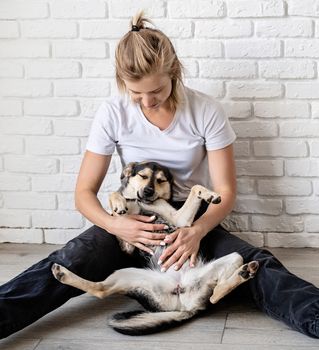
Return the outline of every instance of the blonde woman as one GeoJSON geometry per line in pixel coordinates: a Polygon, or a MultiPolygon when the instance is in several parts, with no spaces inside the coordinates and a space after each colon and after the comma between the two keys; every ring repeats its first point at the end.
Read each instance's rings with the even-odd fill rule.
{"type": "Polygon", "coordinates": [[[259,308],[269,315],[284,322],[291,327],[312,337],[319,337],[319,289],[288,272],[270,252],[255,247],[230,234],[219,225],[232,209],[236,195],[236,179],[232,145],[235,139],[235,135],[219,103],[209,96],[184,86],[182,80],[182,66],[168,37],[160,31],[149,27],[149,21],[140,13],[132,21],[130,31],[120,40],[116,52],[116,80],[122,94],[107,99],[97,111],[78,178],[75,194],[77,209],[95,225],[43,260],[39,262],[0,288],[0,337],[5,337],[25,327],[82,292],[76,289],[60,283],[52,276],[51,267],[53,263],[59,263],[84,278],[95,281],[103,280],[115,270],[130,266],[143,266],[143,261],[137,252],[131,257],[121,251],[116,236],[149,253],[148,245],[159,245],[163,240],[171,243],[160,258],[163,270],[170,268],[179,269],[188,258],[191,265],[195,265],[198,252],[210,259],[220,257],[235,251],[241,254],[245,261],[259,260],[260,268],[256,276],[240,289],[242,293],[253,300],[259,308]],[[109,215],[96,196],[108,169],[112,155],[116,149],[124,166],[131,161],[152,160],[166,166],[172,171],[175,181],[173,205],[180,208],[193,184],[201,184],[208,187],[213,183],[215,191],[221,194],[222,200],[219,206],[202,207],[192,227],[180,228],[168,237],[152,231],[164,229],[164,225],[152,224],[152,218],[145,216],[114,217],[109,215]]]}

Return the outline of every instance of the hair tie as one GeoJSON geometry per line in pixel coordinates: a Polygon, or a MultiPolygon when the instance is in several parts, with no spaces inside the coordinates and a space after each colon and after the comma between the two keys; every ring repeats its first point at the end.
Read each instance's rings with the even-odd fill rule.
{"type": "Polygon", "coordinates": [[[138,26],[136,25],[132,25],[132,30],[130,31],[134,31],[138,32],[140,30],[138,26]]]}

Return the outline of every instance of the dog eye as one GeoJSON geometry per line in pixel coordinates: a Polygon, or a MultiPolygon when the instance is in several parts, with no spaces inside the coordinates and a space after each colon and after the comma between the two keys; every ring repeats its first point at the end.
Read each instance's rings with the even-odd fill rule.
{"type": "Polygon", "coordinates": [[[147,179],[149,177],[145,175],[137,174],[141,177],[143,178],[141,179],[147,179]]]}
{"type": "Polygon", "coordinates": [[[160,184],[166,182],[167,182],[167,180],[161,179],[157,179],[157,182],[160,184]]]}

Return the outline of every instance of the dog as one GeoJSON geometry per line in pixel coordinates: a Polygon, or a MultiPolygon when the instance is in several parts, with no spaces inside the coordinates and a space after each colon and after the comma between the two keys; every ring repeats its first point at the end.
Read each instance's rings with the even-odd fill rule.
{"type": "MultiPolygon", "coordinates": [[[[138,300],[145,310],[120,313],[113,315],[108,324],[115,330],[126,335],[141,335],[154,333],[185,322],[207,308],[210,301],[213,305],[239,285],[254,277],[258,269],[259,265],[257,261],[252,261],[243,265],[243,258],[236,252],[227,255],[216,260],[206,262],[199,257],[195,267],[191,268],[188,260],[177,272],[171,266],[166,272],[162,272],[158,260],[165,247],[160,245],[152,247],[154,251],[154,255],[149,255],[148,268],[126,268],[116,271],[102,282],[92,282],[81,278],[61,265],[53,264],[52,270],[54,277],[62,283],[78,288],[99,298],[104,298],[115,293],[121,293],[138,300]]],[[[203,200],[211,205],[216,205],[221,202],[221,197],[217,194],[200,185],[196,185],[191,188],[189,195],[183,206],[178,211],[169,204],[172,196],[173,177],[168,169],[154,162],[129,163],[123,170],[121,177],[121,187],[117,192],[113,192],[109,198],[112,215],[140,214],[157,215],[156,223],[166,223],[168,227],[167,234],[179,227],[191,226],[197,211],[203,200]]],[[[136,248],[128,243],[120,240],[120,247],[129,254],[136,248]]],[[[148,254],[140,250],[140,254],[148,254]]]]}

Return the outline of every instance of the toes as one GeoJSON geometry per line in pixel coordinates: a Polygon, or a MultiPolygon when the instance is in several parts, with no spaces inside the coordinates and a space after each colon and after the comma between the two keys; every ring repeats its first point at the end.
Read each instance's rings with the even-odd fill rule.
{"type": "Polygon", "coordinates": [[[221,201],[221,197],[219,196],[215,198],[211,198],[211,203],[215,204],[219,204],[221,201]]]}
{"type": "Polygon", "coordinates": [[[52,269],[51,269],[54,276],[57,280],[61,281],[63,278],[65,274],[61,271],[61,266],[57,264],[53,264],[52,269]]]}
{"type": "Polygon", "coordinates": [[[245,264],[245,266],[244,264],[238,274],[239,275],[245,279],[248,279],[249,277],[248,264],[245,264]]]}
{"type": "Polygon", "coordinates": [[[253,278],[256,274],[257,271],[259,267],[259,263],[256,261],[252,261],[248,263],[242,266],[242,267],[238,274],[245,279],[253,278]]]}

